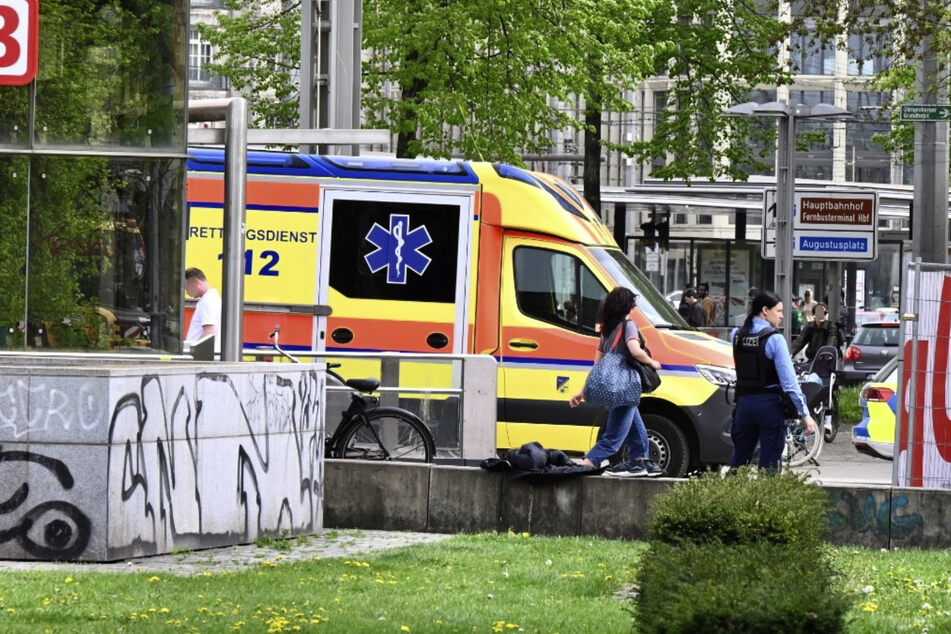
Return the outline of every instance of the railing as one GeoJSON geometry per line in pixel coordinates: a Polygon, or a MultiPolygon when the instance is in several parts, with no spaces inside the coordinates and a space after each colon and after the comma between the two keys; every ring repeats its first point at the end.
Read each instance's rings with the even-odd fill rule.
{"type": "Polygon", "coordinates": [[[230,87],[230,82],[226,77],[212,74],[210,70],[204,67],[194,66],[189,66],[189,84],[192,89],[205,90],[228,90],[230,87]]]}
{"type": "MultiPolygon", "coordinates": [[[[438,463],[475,464],[496,452],[497,364],[493,357],[486,355],[439,354],[378,352],[290,352],[295,358],[317,362],[329,358],[343,365],[337,372],[346,378],[378,377],[382,385],[378,390],[381,405],[402,407],[418,415],[429,427],[436,442],[438,463]]],[[[327,433],[333,432],[349,402],[350,388],[332,384],[328,375],[324,413],[327,433]]],[[[281,360],[280,353],[270,349],[245,349],[242,353],[247,358],[281,360]]]]}

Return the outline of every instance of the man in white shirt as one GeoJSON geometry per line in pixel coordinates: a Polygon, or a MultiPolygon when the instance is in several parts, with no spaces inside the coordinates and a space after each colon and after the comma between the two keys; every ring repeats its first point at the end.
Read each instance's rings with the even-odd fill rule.
{"type": "Polygon", "coordinates": [[[186,343],[193,344],[210,334],[216,335],[215,344],[215,352],[220,353],[220,340],[218,336],[221,312],[221,297],[217,290],[210,286],[204,273],[199,268],[187,268],[185,272],[185,292],[191,297],[198,299],[185,339],[186,343]]]}
{"type": "Polygon", "coordinates": [[[818,302],[813,299],[811,291],[807,289],[803,295],[803,302],[800,308],[804,316],[807,323],[814,321],[814,310],[818,302]]]}

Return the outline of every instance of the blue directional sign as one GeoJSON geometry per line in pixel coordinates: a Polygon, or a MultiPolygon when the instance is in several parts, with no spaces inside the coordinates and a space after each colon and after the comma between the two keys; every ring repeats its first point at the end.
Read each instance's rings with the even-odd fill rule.
{"type": "Polygon", "coordinates": [[[850,232],[832,231],[828,232],[799,230],[795,232],[794,256],[818,257],[848,260],[861,259],[875,259],[875,241],[869,234],[862,232],[850,232]]]}
{"type": "MultiPolygon", "coordinates": [[[[842,261],[875,260],[877,254],[877,193],[859,190],[834,190],[830,189],[802,190],[796,189],[794,196],[794,206],[791,213],[792,227],[792,254],[798,260],[822,260],[833,258],[842,261]]],[[[764,193],[762,248],[762,258],[775,258],[775,249],[777,217],[775,188],[765,188],[764,193]]]]}

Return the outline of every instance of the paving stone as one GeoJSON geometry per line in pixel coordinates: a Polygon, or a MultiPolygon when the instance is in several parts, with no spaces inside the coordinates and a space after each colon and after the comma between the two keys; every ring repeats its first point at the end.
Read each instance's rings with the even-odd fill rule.
{"type": "Polygon", "coordinates": [[[11,571],[59,570],[64,571],[159,573],[182,575],[199,575],[206,572],[217,573],[241,570],[259,566],[265,561],[278,564],[321,558],[346,557],[376,551],[444,540],[452,535],[414,532],[359,530],[327,530],[320,534],[287,539],[280,547],[253,544],[136,558],[123,561],[107,563],[66,563],[35,561],[0,561],[0,572],[11,571]]]}

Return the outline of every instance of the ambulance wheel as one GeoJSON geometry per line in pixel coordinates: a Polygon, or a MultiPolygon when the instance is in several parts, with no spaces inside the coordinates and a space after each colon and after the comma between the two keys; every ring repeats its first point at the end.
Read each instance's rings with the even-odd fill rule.
{"type": "Polygon", "coordinates": [[[655,414],[642,414],[648,434],[649,446],[649,459],[663,469],[667,477],[685,477],[690,464],[690,450],[686,436],[678,426],[665,417],[655,414]]]}

